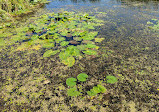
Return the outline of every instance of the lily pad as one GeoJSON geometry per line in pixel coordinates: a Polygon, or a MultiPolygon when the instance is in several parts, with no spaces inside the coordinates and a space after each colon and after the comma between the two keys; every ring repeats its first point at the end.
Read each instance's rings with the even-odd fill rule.
{"type": "Polygon", "coordinates": [[[88,55],[97,55],[97,52],[94,50],[87,50],[85,51],[81,51],[84,53],[88,55]]]}
{"type": "Polygon", "coordinates": [[[87,35],[80,38],[84,39],[82,40],[92,40],[96,37],[87,35]]]}
{"type": "Polygon", "coordinates": [[[106,79],[107,81],[105,82],[113,84],[117,82],[118,81],[116,77],[114,76],[109,76],[111,75],[107,76],[106,75],[106,79]]]}
{"type": "Polygon", "coordinates": [[[78,90],[77,92],[77,88],[75,87],[68,89],[67,93],[69,97],[70,96],[75,96],[75,97],[80,95],[81,94],[78,90]]]}
{"type": "Polygon", "coordinates": [[[94,44],[87,44],[86,47],[89,48],[95,48],[98,47],[94,44]]]}
{"type": "Polygon", "coordinates": [[[71,53],[70,55],[68,51],[62,51],[64,52],[60,52],[59,57],[62,61],[63,60],[67,59],[67,57],[71,56],[71,53]]]}
{"type": "Polygon", "coordinates": [[[101,85],[97,85],[97,86],[101,93],[105,93],[106,92],[106,88],[105,87],[101,85]]]}
{"type": "Polygon", "coordinates": [[[45,43],[44,45],[43,43],[43,48],[49,48],[54,47],[54,43],[45,43]]]}
{"type": "Polygon", "coordinates": [[[87,47],[84,45],[77,45],[77,48],[82,51],[83,49],[84,51],[87,47]]]}
{"type": "Polygon", "coordinates": [[[69,57],[68,57],[64,60],[62,60],[62,64],[63,63],[69,67],[72,67],[73,66],[75,62],[75,58],[71,56],[69,57]]]}
{"type": "Polygon", "coordinates": [[[68,86],[72,87],[76,85],[76,83],[77,79],[75,78],[67,78],[66,83],[68,86]]]}
{"type": "Polygon", "coordinates": [[[89,91],[87,91],[87,94],[90,96],[94,96],[98,94],[92,89],[89,91]]]}
{"type": "Polygon", "coordinates": [[[46,51],[43,55],[43,57],[51,57],[49,56],[54,55],[60,51],[58,50],[54,50],[56,51],[50,50],[46,51]]]}
{"type": "Polygon", "coordinates": [[[105,38],[95,38],[95,42],[102,42],[104,39],[105,38]]]}
{"type": "Polygon", "coordinates": [[[69,44],[69,42],[65,41],[64,41],[60,43],[61,46],[65,46],[69,44]]]}
{"type": "Polygon", "coordinates": [[[96,86],[93,87],[94,92],[99,93],[102,91],[96,86]]]}
{"type": "Polygon", "coordinates": [[[71,46],[67,47],[67,50],[65,51],[69,52],[70,55],[75,56],[79,56],[80,54],[79,48],[78,50],[77,47],[73,46],[71,46]]]}
{"type": "Polygon", "coordinates": [[[78,80],[83,82],[87,80],[86,79],[88,78],[88,75],[84,73],[80,73],[77,77],[78,80]]]}

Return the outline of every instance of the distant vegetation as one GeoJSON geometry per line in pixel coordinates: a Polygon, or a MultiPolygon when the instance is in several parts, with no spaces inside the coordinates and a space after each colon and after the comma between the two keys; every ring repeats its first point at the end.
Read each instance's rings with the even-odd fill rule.
{"type": "Polygon", "coordinates": [[[1,17],[0,21],[1,20],[0,22],[4,21],[8,21],[12,19],[12,17],[17,16],[24,14],[27,14],[33,11],[33,9],[34,9],[41,6],[45,3],[46,3],[50,2],[46,0],[0,0],[0,19],[1,17]]]}

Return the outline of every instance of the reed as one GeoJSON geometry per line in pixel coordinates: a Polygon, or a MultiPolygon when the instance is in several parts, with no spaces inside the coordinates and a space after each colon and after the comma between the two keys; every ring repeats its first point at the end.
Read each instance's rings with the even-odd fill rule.
{"type": "Polygon", "coordinates": [[[0,16],[1,16],[3,12],[4,15],[4,11],[6,15],[7,14],[9,13],[11,15],[18,15],[30,12],[30,10],[31,12],[33,8],[34,9],[37,5],[46,3],[49,1],[45,0],[0,0],[0,16]]]}

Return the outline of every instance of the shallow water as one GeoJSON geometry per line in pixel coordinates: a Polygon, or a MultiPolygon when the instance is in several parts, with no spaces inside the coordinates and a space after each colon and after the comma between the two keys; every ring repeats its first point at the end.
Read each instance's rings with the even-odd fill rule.
{"type": "MultiPolygon", "coordinates": [[[[90,13],[90,15],[96,15],[97,18],[104,20],[104,25],[96,28],[100,36],[105,39],[102,43],[98,43],[100,55],[99,57],[86,57],[77,61],[73,67],[68,67],[61,63],[57,55],[49,58],[41,58],[46,49],[16,51],[17,47],[25,42],[18,42],[0,49],[1,56],[0,57],[0,74],[1,72],[0,81],[1,91],[0,95],[1,105],[0,110],[5,111],[31,111],[66,112],[138,112],[157,112],[159,109],[159,54],[159,36],[158,32],[154,32],[148,28],[147,22],[150,21],[155,22],[150,19],[159,19],[159,1],[137,0],[139,1],[133,0],[92,0],[88,1],[72,0],[55,0],[45,6],[45,10],[50,10],[47,12],[58,12],[62,9],[69,11],[74,11],[77,13],[81,11],[90,13]],[[77,87],[79,91],[82,91],[82,95],[77,97],[71,97],[67,95],[67,91],[69,88],[66,84],[66,78],[74,77],[83,72],[88,74],[88,80],[84,82],[77,81],[77,87]],[[86,92],[98,84],[102,85],[108,90],[104,93],[100,93],[94,97],[89,97],[86,92]],[[115,76],[118,80],[115,84],[105,83],[107,75],[115,76]],[[97,13],[99,12],[105,12],[103,13],[97,13]]],[[[14,29],[9,32],[14,33],[14,29]]],[[[27,24],[24,20],[23,24],[27,24]]]]}

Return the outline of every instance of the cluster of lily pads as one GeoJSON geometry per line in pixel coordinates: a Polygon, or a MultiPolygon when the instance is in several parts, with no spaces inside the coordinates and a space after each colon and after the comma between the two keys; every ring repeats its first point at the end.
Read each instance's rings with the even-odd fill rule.
{"type": "Polygon", "coordinates": [[[155,32],[159,32],[159,20],[157,19],[152,19],[146,23],[149,25],[148,28],[153,30],[155,32]]]}
{"type": "Polygon", "coordinates": [[[97,38],[98,32],[99,31],[93,31],[95,30],[95,26],[99,26],[102,25],[103,20],[99,20],[94,17],[95,16],[90,16],[87,14],[82,14],[80,13],[76,14],[73,12],[69,12],[65,11],[61,13],[50,13],[43,15],[33,23],[28,26],[23,28],[25,33],[26,33],[27,38],[25,42],[28,41],[30,45],[35,45],[40,44],[42,47],[47,49],[45,53],[44,52],[43,57],[49,57],[58,53],[59,53],[59,57],[61,61],[61,62],[70,67],[74,65],[76,59],[80,59],[85,55],[98,55],[97,49],[100,48],[94,43],[99,42],[100,42],[105,39],[103,38],[97,38]]]}
{"type": "MultiPolygon", "coordinates": [[[[68,96],[77,96],[81,95],[81,92],[78,91],[76,87],[76,83],[77,79],[80,80],[78,81],[85,82],[87,80],[88,76],[88,75],[84,73],[80,73],[77,77],[77,78],[78,79],[71,77],[72,78],[67,78],[66,83],[70,88],[69,88],[67,92],[68,96]]],[[[99,93],[105,93],[106,92],[106,88],[103,86],[99,84],[98,85],[93,87],[94,88],[89,90],[91,91],[87,91],[87,94],[90,96],[94,96],[98,94],[99,93]]],[[[113,84],[117,82],[117,78],[114,76],[107,76],[106,79],[107,79],[107,83],[109,83],[113,84]]]]}

